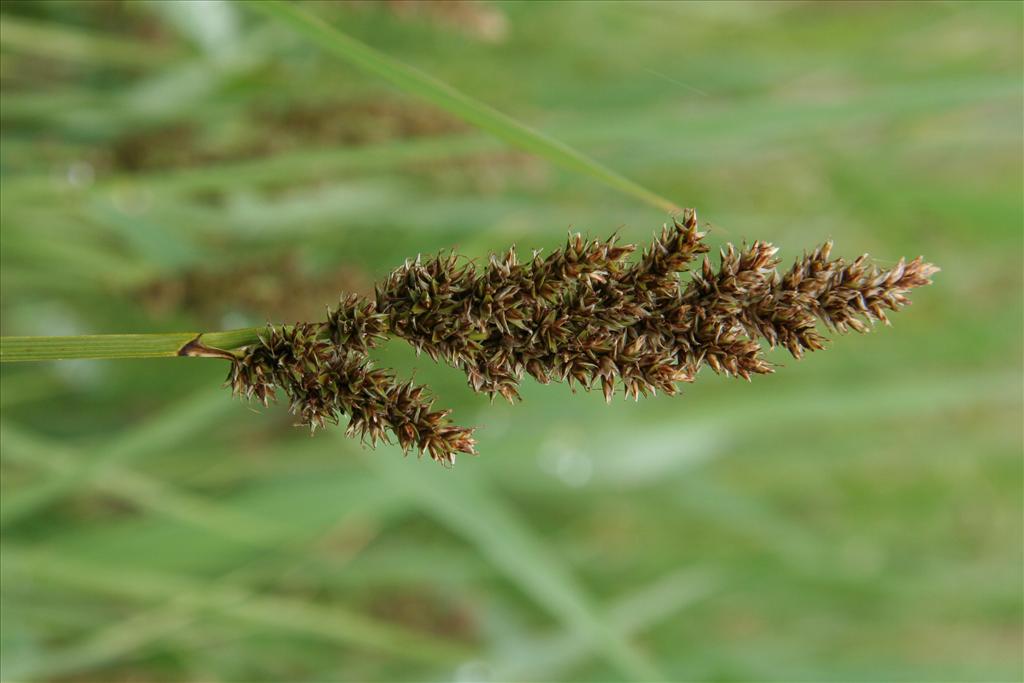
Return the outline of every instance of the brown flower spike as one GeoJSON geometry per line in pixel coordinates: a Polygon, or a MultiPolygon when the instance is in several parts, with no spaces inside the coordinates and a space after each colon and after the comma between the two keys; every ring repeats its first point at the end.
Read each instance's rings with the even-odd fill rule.
{"type": "Polygon", "coordinates": [[[520,381],[526,372],[542,383],[562,380],[589,390],[599,385],[608,401],[618,388],[635,399],[659,391],[675,395],[679,383],[693,381],[700,367],[742,378],[774,371],[763,356],[762,339],[770,347],[783,346],[796,358],[825,346],[816,323],[839,332],[866,332],[876,320],[888,324],[886,313],[908,305],[907,291],[927,284],[938,268],[918,258],[886,270],[868,264],[866,255],[851,262],[830,257],[832,243],[826,243],[780,274],[776,247],[760,241],[739,250],[728,244],[721,252],[717,270],[706,256],[685,287],[678,277],[706,250],[694,210],[685,210],[634,263],[627,260],[636,247],[571,235],[564,247],[543,258],[538,251],[523,263],[513,248],[479,268],[452,253],[407,261],[378,286],[373,301],[349,294],[321,323],[302,323],[286,328],[269,327],[259,343],[247,348],[233,361],[229,381],[236,394],[266,403],[283,389],[299,422],[314,429],[349,416],[348,432],[374,444],[393,436],[406,453],[413,448],[451,466],[458,453],[474,453],[473,429],[450,425],[449,411],[432,411],[424,387],[400,382],[392,372],[374,369],[367,353],[377,342],[392,335],[404,339],[420,352],[464,371],[472,390],[516,400],[520,381]]]}

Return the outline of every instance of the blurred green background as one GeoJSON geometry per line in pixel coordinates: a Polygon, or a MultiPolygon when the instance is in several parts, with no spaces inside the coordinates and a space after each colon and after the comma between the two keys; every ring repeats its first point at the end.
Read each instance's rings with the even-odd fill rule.
{"type": "MultiPolygon", "coordinates": [[[[257,411],[220,388],[227,366],[215,360],[82,361],[2,367],[2,679],[7,680],[135,681],[404,680],[673,680],[1016,681],[1024,677],[1022,658],[1022,3],[398,3],[304,4],[334,26],[568,143],[700,215],[711,227],[710,243],[771,239],[787,262],[828,237],[846,257],[868,251],[882,265],[922,253],[944,269],[889,329],[843,338],[799,363],[775,352],[781,371],[748,384],[705,374],[680,397],[627,402],[526,382],[521,405],[491,404],[465,387],[464,376],[391,342],[377,357],[430,386],[461,424],[478,424],[480,458],[463,458],[452,472],[385,447],[367,452],[337,429],[309,438],[280,405],[257,411]]],[[[645,242],[666,216],[597,183],[520,152],[322,52],[298,34],[241,5],[218,2],[4,2],[0,22],[3,335],[208,330],[318,318],[342,291],[365,291],[408,256],[455,247],[474,258],[507,247],[554,249],[569,229],[645,242]]]]}

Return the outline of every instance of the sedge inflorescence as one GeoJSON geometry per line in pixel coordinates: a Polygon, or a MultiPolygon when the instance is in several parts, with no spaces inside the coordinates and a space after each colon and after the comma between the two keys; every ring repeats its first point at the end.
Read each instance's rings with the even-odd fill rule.
{"type": "Polygon", "coordinates": [[[637,260],[629,259],[636,247],[571,234],[565,246],[544,257],[539,251],[521,261],[514,247],[478,266],[451,253],[407,261],[377,286],[374,298],[346,295],[322,322],[268,328],[257,343],[243,350],[232,362],[229,381],[235,393],[266,404],[280,388],[288,397],[299,422],[314,429],[348,416],[348,433],[373,444],[393,437],[405,451],[415,450],[445,464],[453,464],[457,453],[475,453],[473,429],[451,425],[448,410],[434,410],[426,389],[373,366],[368,351],[388,336],[403,338],[417,350],[463,371],[472,390],[514,401],[526,373],[541,383],[562,382],[588,390],[599,387],[609,401],[618,389],[634,399],[661,391],[673,395],[705,365],[718,373],[745,378],[774,371],[764,356],[764,347],[784,346],[795,358],[824,346],[818,323],[835,332],[864,331],[909,303],[907,292],[928,283],[938,268],[918,258],[884,269],[870,264],[865,255],[852,261],[831,257],[831,242],[821,246],[780,273],[776,247],[761,241],[739,248],[727,244],[716,267],[709,258],[694,210],[686,210],[661,232],[637,260]],[[703,254],[703,259],[687,284],[679,278],[703,254]]]}

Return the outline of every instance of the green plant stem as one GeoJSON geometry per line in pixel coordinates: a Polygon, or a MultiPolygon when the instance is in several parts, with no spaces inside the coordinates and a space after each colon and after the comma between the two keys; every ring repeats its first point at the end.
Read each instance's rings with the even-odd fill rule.
{"type": "Polygon", "coordinates": [[[277,0],[248,0],[249,6],[287,25],[326,51],[368,72],[386,80],[405,92],[420,97],[516,147],[537,155],[572,171],[584,174],[660,210],[675,213],[681,209],[674,202],[625,177],[566,144],[524,124],[426,73],[393,58],[351,37],[294,4],[277,0]]]}
{"type": "Polygon", "coordinates": [[[12,362],[81,359],[112,359],[178,357],[230,357],[227,352],[257,342],[262,326],[225,331],[204,333],[190,332],[155,334],[125,334],[37,337],[27,336],[0,337],[0,362],[12,362]]]}

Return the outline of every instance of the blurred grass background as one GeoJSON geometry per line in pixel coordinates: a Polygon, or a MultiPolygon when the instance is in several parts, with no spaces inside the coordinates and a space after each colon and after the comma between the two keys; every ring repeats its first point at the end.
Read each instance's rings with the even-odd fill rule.
{"type": "MultiPolygon", "coordinates": [[[[780,354],[781,372],[747,384],[705,374],[680,397],[605,405],[599,396],[525,383],[523,403],[510,407],[470,393],[461,375],[390,343],[379,360],[431,385],[461,424],[478,424],[481,455],[447,471],[385,447],[368,453],[335,430],[312,437],[291,425],[283,406],[253,411],[219,387],[227,368],[219,361],[80,361],[2,367],[2,631],[3,680],[816,680],[1013,681],[1022,679],[1022,182],[1022,5],[1018,3],[352,3],[303,5],[344,31],[572,145],[698,214],[712,226],[711,242],[771,239],[788,259],[829,237],[847,257],[867,251],[882,264],[922,253],[944,269],[889,330],[842,339],[798,364],[780,354]]],[[[364,291],[406,257],[454,247],[475,258],[509,246],[555,248],[570,228],[644,243],[666,217],[632,199],[521,153],[331,57],[268,18],[227,2],[5,2],[0,17],[2,231],[0,237],[3,335],[202,330],[315,318],[343,291],[364,291]]]]}

